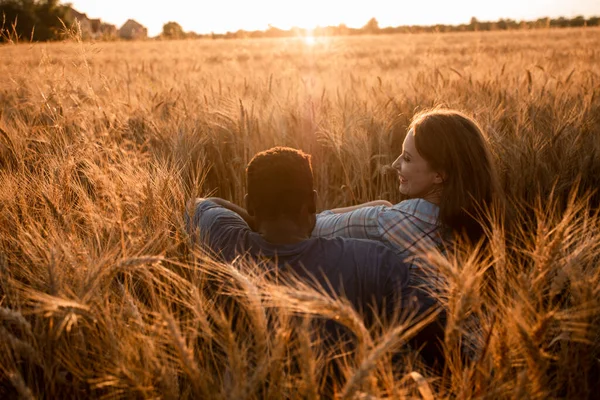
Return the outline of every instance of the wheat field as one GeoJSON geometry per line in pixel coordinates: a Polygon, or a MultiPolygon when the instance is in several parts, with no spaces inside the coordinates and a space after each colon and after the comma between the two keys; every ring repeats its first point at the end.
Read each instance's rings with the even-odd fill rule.
{"type": "Polygon", "coordinates": [[[600,193],[600,29],[584,29],[318,38],[312,46],[300,39],[212,40],[83,43],[74,38],[64,43],[4,45],[0,49],[0,398],[316,398],[325,393],[343,398],[594,398],[600,378],[600,193]],[[189,197],[215,195],[240,203],[245,191],[244,168],[254,153],[276,145],[292,146],[312,154],[320,210],[381,198],[399,202],[396,180],[389,173],[389,164],[397,157],[410,118],[418,111],[435,106],[458,108],[477,118],[487,134],[509,203],[506,214],[496,216],[487,247],[457,249],[446,257],[431,253],[430,261],[447,278],[439,299],[449,316],[443,346],[447,365],[443,372],[425,369],[415,350],[402,345],[423,324],[410,318],[366,329],[360,316],[342,299],[332,299],[300,282],[279,286],[263,279],[255,265],[221,264],[191,247],[183,223],[184,204],[189,197]],[[351,348],[321,346],[316,329],[323,319],[334,318],[357,337],[351,348]]]}

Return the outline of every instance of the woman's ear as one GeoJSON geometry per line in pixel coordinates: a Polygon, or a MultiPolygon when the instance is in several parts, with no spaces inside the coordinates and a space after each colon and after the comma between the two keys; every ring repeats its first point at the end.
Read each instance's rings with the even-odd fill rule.
{"type": "Polygon", "coordinates": [[[245,194],[244,199],[245,204],[247,213],[251,216],[254,216],[255,214],[253,205],[251,199],[248,194],[245,194]]]}
{"type": "Polygon", "coordinates": [[[436,174],[434,178],[434,183],[437,184],[442,184],[446,181],[447,177],[447,175],[445,172],[441,171],[440,172],[436,172],[436,174]]]}

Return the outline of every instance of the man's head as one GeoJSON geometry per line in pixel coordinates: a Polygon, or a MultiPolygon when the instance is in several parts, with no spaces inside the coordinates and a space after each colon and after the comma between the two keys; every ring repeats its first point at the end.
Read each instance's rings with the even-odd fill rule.
{"type": "Polygon", "coordinates": [[[310,156],[299,150],[285,147],[275,147],[255,155],[248,165],[246,172],[248,189],[246,204],[248,212],[255,217],[257,221],[272,221],[286,219],[301,225],[314,224],[314,214],[316,213],[315,196],[310,156]]]}

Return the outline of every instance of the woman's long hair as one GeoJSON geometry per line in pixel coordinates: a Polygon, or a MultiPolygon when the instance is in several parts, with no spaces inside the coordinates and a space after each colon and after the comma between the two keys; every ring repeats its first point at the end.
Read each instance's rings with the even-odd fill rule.
{"type": "Polygon", "coordinates": [[[486,215],[495,207],[503,205],[503,198],[497,174],[487,141],[477,123],[471,118],[456,110],[436,109],[417,114],[412,121],[410,127],[413,131],[417,151],[429,164],[431,168],[443,174],[444,179],[441,197],[439,218],[441,225],[450,229],[461,237],[469,239],[471,243],[476,243],[483,237],[485,226],[489,222],[486,215]]]}

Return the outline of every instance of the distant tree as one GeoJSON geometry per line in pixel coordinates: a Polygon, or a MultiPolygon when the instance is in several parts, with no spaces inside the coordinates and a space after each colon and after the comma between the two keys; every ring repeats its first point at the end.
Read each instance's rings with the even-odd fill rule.
{"type": "Polygon", "coordinates": [[[473,31],[475,31],[479,30],[479,22],[476,17],[471,17],[470,23],[469,25],[469,29],[473,31]]]}
{"type": "Polygon", "coordinates": [[[562,27],[560,28],[568,27],[570,21],[567,19],[563,17],[559,17],[558,19],[552,19],[550,23],[551,26],[556,27],[562,27]]]}
{"type": "Polygon", "coordinates": [[[582,16],[576,16],[575,18],[571,19],[570,24],[571,27],[582,27],[586,25],[586,21],[584,17],[582,16]]]}
{"type": "Polygon", "coordinates": [[[264,36],[267,37],[282,37],[287,36],[285,31],[270,24],[269,23],[268,28],[265,32],[264,36]]]}
{"type": "Polygon", "coordinates": [[[63,22],[66,26],[70,26],[72,21],[67,21],[67,8],[59,4],[59,0],[46,0],[37,2],[37,14],[39,21],[34,34],[36,40],[46,41],[60,39],[60,34],[64,29],[63,22]]]}
{"type": "Polygon", "coordinates": [[[373,17],[368,21],[366,25],[363,26],[362,30],[368,33],[375,33],[379,31],[379,24],[376,18],[373,17]]]}
{"type": "Polygon", "coordinates": [[[27,40],[42,41],[55,40],[60,38],[60,32],[63,30],[63,21],[66,26],[70,26],[71,22],[68,17],[67,12],[67,7],[59,4],[59,0],[0,0],[0,16],[3,22],[1,40],[6,38],[8,33],[12,34],[16,33],[20,39],[27,40]]]}
{"type": "Polygon", "coordinates": [[[240,39],[244,39],[249,37],[249,32],[246,31],[242,29],[241,29],[237,31],[233,34],[233,37],[240,39]]]}
{"type": "Polygon", "coordinates": [[[485,22],[478,22],[478,30],[483,31],[488,31],[492,30],[492,23],[487,21],[483,21],[485,22]]]}
{"type": "Polygon", "coordinates": [[[515,29],[519,27],[519,24],[515,21],[511,19],[500,19],[497,23],[497,25],[498,29],[502,30],[515,29]]]}
{"type": "Polygon", "coordinates": [[[536,20],[534,24],[534,27],[539,28],[549,28],[550,26],[550,18],[548,17],[544,17],[536,20]]]}
{"type": "Polygon", "coordinates": [[[336,33],[338,35],[344,36],[349,34],[349,30],[347,26],[347,25],[342,23],[337,26],[336,33]]]}
{"type": "Polygon", "coordinates": [[[193,39],[205,37],[207,35],[198,34],[197,32],[191,31],[189,31],[185,33],[185,37],[187,38],[191,38],[193,39]]]}
{"type": "Polygon", "coordinates": [[[176,22],[167,22],[167,23],[163,25],[162,33],[161,36],[168,39],[178,39],[183,38],[185,37],[185,33],[180,25],[176,22]]]}
{"type": "Polygon", "coordinates": [[[37,14],[35,9],[36,5],[33,0],[0,0],[0,13],[3,21],[2,30],[2,39],[6,38],[9,34],[11,35],[15,33],[21,38],[26,37],[28,40],[32,35],[34,28],[38,21],[37,14]]]}

